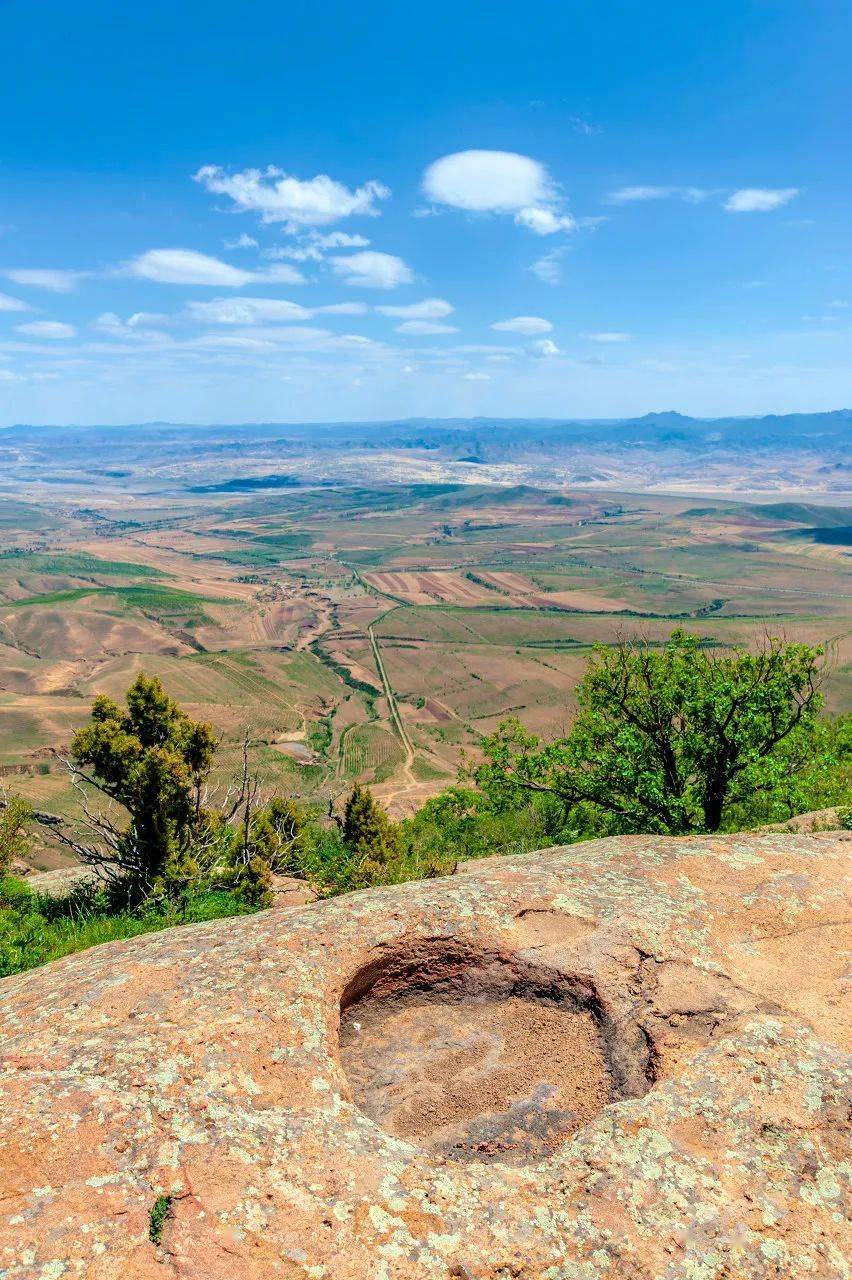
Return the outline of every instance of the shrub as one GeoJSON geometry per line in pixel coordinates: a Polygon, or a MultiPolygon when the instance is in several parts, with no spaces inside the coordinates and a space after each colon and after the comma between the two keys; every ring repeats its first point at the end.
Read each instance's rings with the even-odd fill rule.
{"type": "Polygon", "coordinates": [[[14,861],[24,858],[30,847],[30,825],[33,811],[30,805],[20,797],[11,797],[0,812],[0,876],[4,876],[10,869],[14,861]]]}

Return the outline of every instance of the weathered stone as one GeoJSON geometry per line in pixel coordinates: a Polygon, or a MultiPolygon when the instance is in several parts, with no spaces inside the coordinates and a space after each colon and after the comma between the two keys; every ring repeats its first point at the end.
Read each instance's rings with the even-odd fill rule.
{"type": "Polygon", "coordinates": [[[0,1275],[5,1280],[146,1280],[169,1275],[187,1280],[449,1280],[657,1280],[847,1276],[850,1138],[848,1126],[850,917],[847,882],[852,842],[839,833],[672,840],[629,837],[472,864],[455,877],[365,893],[296,909],[190,927],[103,947],[0,983],[0,1275]],[[159,1246],[148,1239],[151,1209],[160,1194],[173,1197],[159,1246]]]}
{"type": "Polygon", "coordinates": [[[14,873],[25,876],[28,887],[34,892],[55,898],[61,898],[99,882],[95,869],[79,866],[68,866],[42,872],[33,872],[25,866],[14,873]]]}
{"type": "Polygon", "coordinates": [[[288,875],[277,874],[272,876],[271,890],[273,898],[271,906],[277,909],[282,909],[306,905],[317,900],[317,895],[308,882],[288,875]]]}

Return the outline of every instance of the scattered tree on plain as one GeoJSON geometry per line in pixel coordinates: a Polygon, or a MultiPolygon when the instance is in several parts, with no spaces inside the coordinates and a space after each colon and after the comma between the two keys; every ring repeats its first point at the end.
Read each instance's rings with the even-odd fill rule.
{"type": "Polygon", "coordinates": [[[729,808],[776,789],[809,766],[822,697],[820,687],[822,649],[767,636],[753,653],[742,647],[722,650],[703,646],[698,637],[677,629],[662,649],[642,640],[623,640],[611,647],[600,645],[577,691],[579,711],[569,735],[546,744],[515,720],[506,720],[483,744],[486,761],[475,772],[476,781],[487,794],[509,801],[529,792],[556,799],[567,815],[578,809],[593,826],[614,832],[687,834],[720,830],[729,808]]]}

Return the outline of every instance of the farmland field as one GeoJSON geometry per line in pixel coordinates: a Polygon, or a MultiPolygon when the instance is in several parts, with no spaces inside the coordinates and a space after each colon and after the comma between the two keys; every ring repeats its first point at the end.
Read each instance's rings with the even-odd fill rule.
{"type": "MultiPolygon", "coordinates": [[[[475,758],[480,738],[510,714],[544,735],[564,731],[575,711],[574,690],[594,645],[635,631],[661,643],[677,625],[697,632],[707,644],[747,643],[765,629],[827,646],[827,701],[834,711],[852,704],[852,559],[847,545],[852,508],[801,503],[696,500],[691,496],[448,484],[325,485],[224,491],[201,484],[163,495],[152,485],[121,497],[88,489],[84,508],[72,488],[26,503],[0,490],[0,767],[7,785],[56,810],[69,812],[75,803],[60,756],[100,690],[118,698],[140,669],[157,675],[193,716],[211,720],[220,739],[219,786],[237,769],[245,734],[263,784],[322,806],[338,801],[355,780],[365,781],[396,813],[409,811],[454,778],[462,758],[475,758]]],[[[44,866],[62,859],[49,847],[40,854],[44,866]]]]}

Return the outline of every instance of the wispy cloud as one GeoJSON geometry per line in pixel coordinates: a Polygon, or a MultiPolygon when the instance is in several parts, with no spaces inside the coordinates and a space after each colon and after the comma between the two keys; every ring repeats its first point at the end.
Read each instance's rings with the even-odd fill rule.
{"type": "Polygon", "coordinates": [[[31,309],[27,303],[14,297],[0,293],[0,312],[16,312],[27,311],[31,309]]]}
{"type": "Polygon", "coordinates": [[[755,188],[746,188],[733,192],[725,202],[724,207],[729,212],[743,213],[772,211],[785,205],[799,194],[799,189],[794,187],[779,189],[755,188]]]}
{"type": "Polygon", "coordinates": [[[328,225],[352,215],[376,216],[380,213],[375,202],[389,198],[390,189],[379,181],[371,180],[353,191],[324,173],[305,180],[297,178],[274,166],[269,166],[265,170],[251,169],[230,173],[220,166],[206,165],[193,176],[195,180],[212,193],[228,196],[240,210],[258,213],[265,223],[280,222],[295,230],[305,227],[328,225]]]}
{"type": "Polygon", "coordinates": [[[569,123],[575,132],[588,137],[598,135],[603,132],[602,126],[592,122],[580,115],[572,115],[568,117],[569,123]]]}
{"type": "Polygon", "coordinates": [[[5,270],[2,274],[17,284],[30,286],[60,293],[67,293],[72,291],[80,280],[85,279],[88,273],[74,270],[39,268],[16,268],[5,270]]]}
{"type": "Polygon", "coordinates": [[[183,312],[186,318],[205,324],[241,326],[303,322],[320,314],[331,315],[363,315],[368,309],[365,303],[349,302],[331,304],[310,308],[288,300],[239,296],[230,298],[218,298],[207,301],[190,301],[183,312]]]}
{"type": "Polygon", "coordinates": [[[553,327],[550,321],[540,317],[528,316],[518,316],[491,324],[492,329],[503,332],[512,332],[530,336],[542,334],[550,332],[553,327]]]}
{"type": "Polygon", "coordinates": [[[561,246],[542,256],[531,265],[530,270],[544,283],[555,285],[561,281],[561,258],[565,252],[565,246],[561,246]]]}
{"type": "Polygon", "coordinates": [[[151,321],[156,320],[167,323],[169,318],[158,316],[147,316],[143,313],[136,313],[124,321],[114,312],[104,312],[93,323],[93,327],[109,337],[140,343],[152,344],[172,341],[171,336],[154,327],[149,327],[151,321]]]}
{"type": "Polygon", "coordinates": [[[658,200],[676,196],[689,203],[700,203],[713,195],[712,191],[695,186],[649,185],[628,185],[610,192],[606,197],[608,202],[615,205],[658,200]]]}
{"type": "Polygon", "coordinates": [[[606,198],[610,203],[619,204],[660,199],[665,198],[673,194],[675,188],[668,186],[642,185],[633,185],[619,188],[609,193],[606,198]]]}
{"type": "Polygon", "coordinates": [[[193,250],[181,248],[148,250],[124,264],[119,273],[163,284],[194,285],[214,287],[241,287],[250,283],[304,283],[304,277],[293,267],[281,264],[262,271],[251,271],[235,267],[219,259],[193,250]]]}
{"type": "Polygon", "coordinates": [[[388,254],[369,250],[345,256],[334,256],[329,260],[334,271],[341,276],[347,285],[366,288],[391,289],[400,285],[412,283],[415,278],[411,269],[401,258],[388,254]]]}
{"type": "Polygon", "coordinates": [[[573,217],[567,214],[558,214],[547,208],[530,207],[519,210],[515,217],[515,222],[541,236],[550,235],[560,231],[570,231],[575,229],[577,225],[573,217]]]}
{"type": "Polygon", "coordinates": [[[406,321],[395,327],[397,332],[405,334],[425,336],[429,335],[448,334],[458,332],[458,327],[432,321],[411,319],[406,321]]]}
{"type": "Polygon", "coordinates": [[[452,314],[453,308],[449,302],[438,298],[429,298],[415,303],[400,305],[381,305],[374,308],[380,313],[386,316],[396,317],[404,319],[437,320],[452,314]]]}
{"type": "Polygon", "coordinates": [[[240,249],[259,248],[259,242],[253,237],[246,233],[242,233],[234,239],[227,239],[223,242],[225,248],[229,250],[240,249]]]}
{"type": "Polygon", "coordinates": [[[34,321],[15,326],[17,332],[33,337],[52,340],[73,338],[78,333],[74,326],[66,323],[46,320],[42,321],[34,321]]]}
{"type": "Polygon", "coordinates": [[[261,323],[303,321],[311,318],[313,314],[311,310],[291,301],[269,298],[236,297],[232,298],[219,298],[208,301],[190,301],[184,310],[188,318],[205,323],[228,325],[253,325],[261,323]]]}

